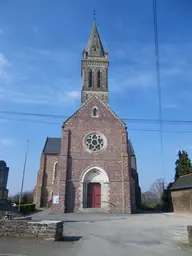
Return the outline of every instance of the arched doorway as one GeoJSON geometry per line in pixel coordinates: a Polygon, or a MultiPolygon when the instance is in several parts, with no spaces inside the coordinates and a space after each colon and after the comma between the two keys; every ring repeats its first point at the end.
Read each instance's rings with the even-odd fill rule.
{"type": "Polygon", "coordinates": [[[109,179],[107,174],[104,170],[99,167],[91,167],[83,172],[83,174],[81,178],[81,188],[82,208],[100,208],[107,209],[108,207],[108,196],[109,198],[108,191],[108,187],[109,179]]]}
{"type": "Polygon", "coordinates": [[[101,208],[101,184],[99,183],[91,183],[91,182],[87,184],[87,208],[101,208]]]}

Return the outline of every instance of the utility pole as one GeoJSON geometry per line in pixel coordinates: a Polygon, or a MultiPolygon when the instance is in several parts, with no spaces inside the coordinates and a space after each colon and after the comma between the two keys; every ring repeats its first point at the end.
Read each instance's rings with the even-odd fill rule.
{"type": "Polygon", "coordinates": [[[26,164],[28,151],[29,139],[27,142],[27,146],[26,151],[25,158],[23,171],[23,175],[22,179],[21,188],[19,200],[18,210],[20,213],[21,198],[22,200],[23,187],[25,174],[26,164]]]}

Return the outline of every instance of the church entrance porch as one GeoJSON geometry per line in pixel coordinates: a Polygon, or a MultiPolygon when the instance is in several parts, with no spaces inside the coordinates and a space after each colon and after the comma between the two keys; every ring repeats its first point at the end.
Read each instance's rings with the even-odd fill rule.
{"type": "Polygon", "coordinates": [[[102,169],[99,167],[92,167],[84,171],[81,177],[81,204],[79,209],[77,210],[83,211],[81,210],[85,211],[89,209],[93,211],[99,211],[108,212],[109,208],[109,196],[108,189],[109,181],[107,173],[102,169]]]}
{"type": "Polygon", "coordinates": [[[101,208],[101,184],[99,183],[90,183],[88,184],[87,199],[87,208],[101,208]]]}

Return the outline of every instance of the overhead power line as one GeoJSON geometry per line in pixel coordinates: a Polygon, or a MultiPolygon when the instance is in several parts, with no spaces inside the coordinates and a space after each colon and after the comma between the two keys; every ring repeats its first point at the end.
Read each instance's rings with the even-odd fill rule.
{"type": "MultiPolygon", "coordinates": [[[[17,118],[2,117],[1,119],[6,120],[12,120],[22,122],[34,123],[41,124],[45,124],[60,125],[63,123],[61,122],[55,122],[47,121],[33,120],[17,118]]],[[[153,129],[137,128],[130,128],[127,130],[132,131],[149,132],[159,132],[159,129],[153,129]]],[[[188,130],[162,130],[163,133],[178,133],[191,134],[192,132],[192,131],[188,130]]]]}
{"type": "MultiPolygon", "coordinates": [[[[164,162],[163,155],[163,139],[162,114],[162,107],[161,90],[161,86],[160,73],[159,54],[158,31],[157,12],[157,1],[155,0],[153,0],[153,11],[154,29],[155,48],[156,66],[157,84],[158,92],[158,96],[159,114],[159,125],[160,141],[161,159],[162,175],[164,180],[164,165],[163,160],[164,162]]],[[[164,188],[164,183],[163,185],[163,190],[164,188]]]]}
{"type": "MultiPolygon", "coordinates": [[[[24,112],[8,111],[4,110],[0,110],[0,118],[5,118],[4,115],[8,116],[19,116],[32,117],[51,118],[56,119],[60,119],[63,121],[68,118],[70,117],[70,116],[59,114],[54,114],[36,113],[24,112]]],[[[160,122],[159,119],[155,119],[139,118],[121,118],[122,121],[131,123],[143,123],[147,124],[150,123],[157,124],[160,122]]],[[[178,125],[182,124],[184,125],[188,125],[192,124],[192,120],[183,120],[161,119],[161,122],[164,124],[174,124],[178,125]]],[[[84,119],[86,119],[85,116],[84,119]]],[[[88,120],[88,117],[87,118],[88,120]]]]}

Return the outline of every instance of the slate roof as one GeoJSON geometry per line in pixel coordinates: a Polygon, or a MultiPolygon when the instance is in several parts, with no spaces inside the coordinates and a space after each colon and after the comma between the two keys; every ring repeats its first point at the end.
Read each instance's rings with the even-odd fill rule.
{"type": "MultiPolygon", "coordinates": [[[[61,143],[61,138],[51,138],[47,137],[43,151],[44,154],[58,154],[60,153],[61,143]]],[[[129,139],[128,144],[128,152],[131,156],[135,156],[135,153],[131,142],[129,139]]]]}
{"type": "Polygon", "coordinates": [[[132,156],[135,156],[135,152],[130,139],[128,141],[128,154],[132,156]]]}
{"type": "Polygon", "coordinates": [[[173,184],[170,189],[171,190],[180,190],[190,188],[192,188],[192,172],[191,174],[185,175],[178,178],[173,184]]]}
{"type": "Polygon", "coordinates": [[[61,138],[51,138],[47,137],[43,151],[44,154],[58,154],[60,153],[61,143],[61,138]]]}
{"type": "Polygon", "coordinates": [[[95,54],[99,56],[97,57],[103,57],[105,56],[105,52],[99,35],[97,27],[95,22],[94,22],[90,37],[86,48],[85,51],[89,53],[87,54],[91,57],[93,52],[92,52],[94,48],[97,48],[98,50],[97,54],[95,54]]]}

